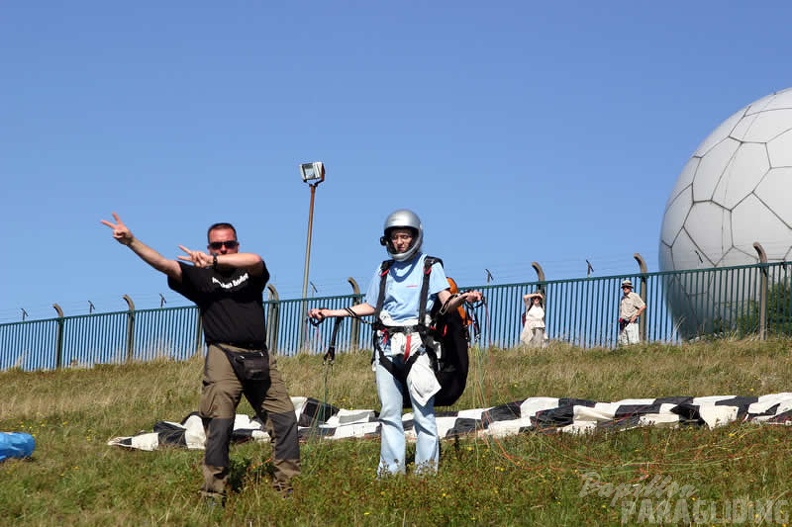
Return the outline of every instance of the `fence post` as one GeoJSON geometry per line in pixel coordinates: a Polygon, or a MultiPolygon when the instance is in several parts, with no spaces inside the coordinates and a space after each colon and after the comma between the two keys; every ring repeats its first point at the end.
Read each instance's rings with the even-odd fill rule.
{"type": "Polygon", "coordinates": [[[56,310],[58,317],[57,325],[58,325],[56,340],[56,369],[60,369],[62,367],[63,353],[63,345],[64,323],[64,314],[60,306],[56,303],[51,306],[56,310]]]}
{"type": "MultiPolygon", "coordinates": [[[[548,295],[546,290],[545,285],[546,278],[543,269],[539,263],[534,261],[530,264],[536,273],[538,282],[537,287],[538,291],[543,295],[542,305],[545,312],[545,316],[548,312],[548,295]]],[[[549,338],[548,335],[548,329],[550,328],[545,327],[545,339],[549,338]]],[[[521,306],[521,309],[524,310],[525,308],[521,306]]],[[[522,295],[520,295],[521,299],[522,301],[522,295]]]]}
{"type": "Polygon", "coordinates": [[[538,280],[541,283],[545,282],[545,276],[544,272],[542,268],[538,262],[534,261],[531,265],[537,274],[538,280]]]}
{"type": "MultiPolygon", "coordinates": [[[[646,275],[648,271],[645,261],[640,254],[636,252],[633,256],[638,263],[641,275],[640,276],[640,289],[639,296],[641,296],[644,302],[648,307],[649,301],[646,275]]],[[[646,335],[647,315],[640,317],[639,324],[639,332],[641,342],[646,342],[646,335]]]]}
{"type": "Polygon", "coordinates": [[[547,295],[544,287],[545,279],[545,275],[542,267],[538,262],[534,261],[531,264],[537,275],[538,281],[538,289],[545,297],[543,301],[545,312],[547,309],[547,295]]]}
{"type": "MultiPolygon", "coordinates": [[[[359,349],[360,323],[360,319],[352,317],[352,324],[350,336],[350,347],[353,349],[359,349]]],[[[352,288],[353,294],[357,296],[354,301],[354,305],[358,303],[357,295],[361,294],[359,287],[357,283],[353,277],[348,277],[347,281],[348,281],[352,288]]]]}
{"type": "Polygon", "coordinates": [[[762,246],[759,242],[754,242],[753,245],[758,254],[761,266],[760,271],[761,272],[759,290],[759,337],[762,341],[766,339],[767,327],[766,319],[767,315],[768,284],[767,257],[766,253],[762,246]]]}
{"type": "Polygon", "coordinates": [[[127,346],[126,361],[127,363],[132,362],[134,355],[134,336],[135,314],[135,306],[133,300],[126,293],[123,297],[128,306],[127,325],[127,346]]]}
{"type": "Polygon", "coordinates": [[[267,286],[269,303],[267,317],[267,334],[270,341],[268,347],[269,351],[273,354],[277,354],[278,342],[279,318],[279,295],[274,285],[268,284],[267,286]]]}
{"type": "Polygon", "coordinates": [[[202,319],[200,315],[200,310],[196,305],[197,316],[196,327],[195,340],[194,338],[195,354],[197,355],[202,352],[202,319]]]}

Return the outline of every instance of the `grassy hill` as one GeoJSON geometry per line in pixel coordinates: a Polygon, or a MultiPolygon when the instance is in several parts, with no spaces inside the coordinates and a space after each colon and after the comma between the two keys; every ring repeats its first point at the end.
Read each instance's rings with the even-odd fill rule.
{"type": "MultiPolygon", "coordinates": [[[[443,442],[440,473],[435,477],[374,478],[379,449],[378,440],[311,441],[301,446],[304,471],[291,499],[282,499],[269,489],[269,444],[251,443],[232,447],[232,483],[235,489],[224,510],[205,509],[198,496],[202,452],[170,448],[151,453],[106,446],[108,439],[150,430],[157,420],[179,420],[198,407],[202,358],[182,362],[163,362],[32,373],[9,371],[0,373],[0,430],[33,433],[38,444],[31,460],[10,460],[0,464],[0,525],[245,525],[606,525],[658,523],[661,519],[714,523],[720,518],[789,522],[789,475],[792,471],[791,442],[786,427],[737,424],[711,430],[703,428],[652,428],[582,435],[532,433],[501,439],[472,438],[443,442]]],[[[722,340],[677,346],[647,345],[621,350],[585,350],[557,345],[545,350],[474,350],[469,387],[455,409],[486,407],[534,396],[571,397],[609,401],[638,397],[725,395],[761,395],[791,390],[790,340],[762,342],[722,340]]],[[[367,352],[340,354],[332,370],[325,370],[319,356],[282,357],[278,360],[292,395],[311,396],[344,408],[379,408],[367,352]]],[[[239,411],[252,414],[245,401],[239,411]]]]}

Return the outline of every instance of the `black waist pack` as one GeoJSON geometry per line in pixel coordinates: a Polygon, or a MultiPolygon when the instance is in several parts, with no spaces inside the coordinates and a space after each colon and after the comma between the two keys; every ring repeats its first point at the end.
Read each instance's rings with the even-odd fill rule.
{"type": "Polygon", "coordinates": [[[222,346],[217,346],[224,351],[227,356],[236,375],[240,381],[262,381],[269,378],[269,359],[267,351],[252,351],[240,352],[230,350],[222,346]]]}

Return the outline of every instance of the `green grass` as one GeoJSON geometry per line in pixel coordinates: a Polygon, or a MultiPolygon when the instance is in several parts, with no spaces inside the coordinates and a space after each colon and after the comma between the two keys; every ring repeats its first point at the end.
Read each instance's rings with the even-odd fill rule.
{"type": "MultiPolygon", "coordinates": [[[[650,481],[666,481],[690,491],[683,505],[689,506],[690,522],[713,517],[693,517],[695,502],[723,506],[741,499],[760,504],[770,500],[790,500],[791,444],[786,427],[736,424],[712,430],[701,428],[648,428],[619,432],[573,435],[532,433],[500,439],[470,438],[443,442],[440,472],[434,477],[374,478],[379,449],[378,440],[311,441],[302,445],[303,472],[290,499],[282,499],[269,488],[270,444],[252,443],[232,446],[232,491],[225,509],[206,509],[198,498],[202,452],[170,448],[151,453],[106,446],[108,439],[149,430],[158,420],[178,420],[198,407],[202,359],[178,363],[169,361],[46,372],[0,372],[0,430],[33,433],[38,444],[31,460],[10,460],[0,464],[0,525],[197,525],[569,525],[619,525],[626,500],[614,499],[614,488],[648,492],[650,481]],[[584,485],[598,480],[597,488],[584,485]]],[[[573,397],[610,401],[635,397],[726,395],[760,395],[791,390],[790,340],[764,342],[723,340],[679,346],[647,345],[617,351],[556,346],[545,350],[475,350],[469,386],[455,409],[490,406],[532,396],[573,397]]],[[[367,353],[341,354],[332,370],[325,370],[318,355],[278,358],[291,394],[319,398],[344,408],[379,408],[367,353]]],[[[772,520],[787,520],[788,507],[773,512],[772,520]]],[[[635,514],[628,518],[627,525],[648,519],[635,514]]],[[[748,523],[764,518],[750,515],[748,523]]],[[[239,411],[251,412],[245,402],[239,411]]],[[[653,495],[652,506],[662,501],[653,495]]]]}

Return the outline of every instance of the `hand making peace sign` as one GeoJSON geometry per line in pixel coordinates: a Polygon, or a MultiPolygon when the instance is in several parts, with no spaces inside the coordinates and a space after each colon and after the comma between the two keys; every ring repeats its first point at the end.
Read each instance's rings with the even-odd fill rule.
{"type": "Polygon", "coordinates": [[[184,261],[190,262],[197,267],[207,268],[212,267],[214,260],[212,255],[201,251],[194,251],[182,245],[178,245],[180,249],[185,252],[188,256],[179,255],[177,259],[184,261]]]}
{"type": "Polygon", "coordinates": [[[113,235],[114,239],[123,245],[129,246],[134,239],[134,237],[128,227],[121,220],[117,213],[113,212],[112,215],[116,222],[115,225],[109,221],[102,219],[101,223],[113,229],[113,235]]]}

